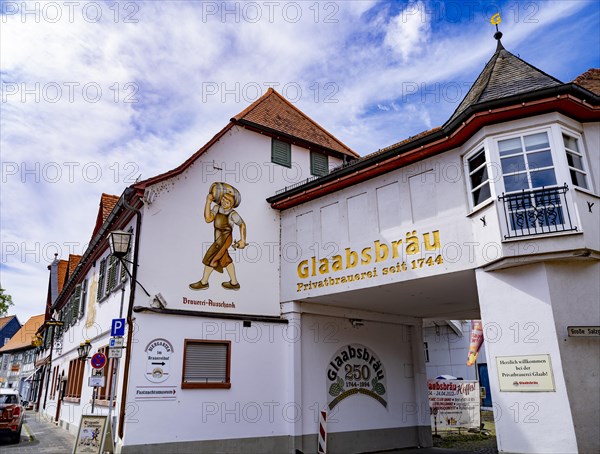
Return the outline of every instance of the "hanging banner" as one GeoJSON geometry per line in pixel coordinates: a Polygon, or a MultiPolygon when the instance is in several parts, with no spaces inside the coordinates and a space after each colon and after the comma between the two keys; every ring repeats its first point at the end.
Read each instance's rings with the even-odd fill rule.
{"type": "Polygon", "coordinates": [[[327,388],[328,408],[331,410],[345,398],[360,393],[375,399],[387,409],[387,390],[385,368],[375,353],[366,346],[359,344],[350,344],[339,349],[333,356],[327,368],[327,388]]]}
{"type": "Polygon", "coordinates": [[[431,414],[431,421],[432,427],[435,431],[440,430],[463,428],[480,428],[480,398],[479,394],[480,390],[478,381],[455,380],[428,380],[428,387],[429,403],[431,414]]]}
{"type": "Polygon", "coordinates": [[[472,320],[471,322],[472,326],[471,339],[468,356],[467,366],[472,366],[475,362],[482,344],[483,342],[483,331],[482,324],[481,320],[472,320]]]}

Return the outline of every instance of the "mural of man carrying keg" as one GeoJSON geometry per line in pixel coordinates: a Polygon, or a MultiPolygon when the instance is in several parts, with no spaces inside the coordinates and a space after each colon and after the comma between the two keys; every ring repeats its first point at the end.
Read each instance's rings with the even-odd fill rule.
{"type": "Polygon", "coordinates": [[[220,273],[225,269],[229,273],[230,280],[221,284],[227,290],[240,290],[240,285],[237,279],[233,261],[228,252],[228,248],[232,246],[236,249],[242,249],[246,247],[246,225],[238,213],[234,210],[241,202],[241,195],[237,189],[226,183],[216,182],[212,184],[206,199],[204,211],[204,218],[207,223],[214,223],[214,241],[205,254],[202,262],[205,266],[201,280],[188,286],[193,290],[205,290],[209,288],[209,278],[214,270],[220,273]],[[235,224],[239,227],[240,237],[238,241],[233,241],[233,232],[235,224]]]}

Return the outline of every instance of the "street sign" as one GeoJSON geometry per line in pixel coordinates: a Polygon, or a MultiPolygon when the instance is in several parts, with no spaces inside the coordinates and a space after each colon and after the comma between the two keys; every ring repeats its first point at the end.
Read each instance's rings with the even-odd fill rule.
{"type": "Polygon", "coordinates": [[[124,344],[124,340],[123,337],[114,337],[116,338],[111,338],[109,342],[109,347],[111,348],[115,347],[122,348],[124,344]]]}
{"type": "Polygon", "coordinates": [[[103,376],[90,376],[89,379],[88,386],[91,387],[104,387],[105,385],[105,377],[103,376]]]}
{"type": "Polygon", "coordinates": [[[118,319],[114,319],[112,320],[111,331],[111,336],[114,337],[120,336],[124,336],[125,330],[125,320],[124,318],[120,318],[118,319]]]}
{"type": "Polygon", "coordinates": [[[109,348],[109,352],[108,357],[111,358],[121,358],[122,356],[122,348],[118,347],[116,348],[109,348]]]}
{"type": "Polygon", "coordinates": [[[106,362],[106,356],[102,353],[98,352],[93,355],[91,359],[91,364],[93,368],[97,369],[101,369],[105,366],[106,362]]]}

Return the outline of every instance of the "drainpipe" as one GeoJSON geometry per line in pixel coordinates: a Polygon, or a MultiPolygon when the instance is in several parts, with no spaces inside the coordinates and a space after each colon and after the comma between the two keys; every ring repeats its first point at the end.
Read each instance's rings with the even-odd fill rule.
{"type": "Polygon", "coordinates": [[[127,313],[127,319],[128,329],[126,347],[126,354],[124,363],[123,386],[121,396],[119,421],[118,436],[123,440],[126,409],[127,403],[127,388],[130,364],[131,353],[133,332],[133,321],[132,316],[137,280],[137,263],[139,248],[141,225],[141,211],[128,204],[129,195],[135,191],[130,187],[125,190],[123,197],[124,207],[134,212],[136,216],[136,221],[135,242],[131,278],[129,302],[127,313]]]}

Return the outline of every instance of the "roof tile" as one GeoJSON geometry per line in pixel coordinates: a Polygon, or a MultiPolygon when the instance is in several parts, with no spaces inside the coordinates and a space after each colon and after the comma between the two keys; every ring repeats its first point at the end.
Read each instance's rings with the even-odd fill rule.
{"type": "Polygon", "coordinates": [[[591,68],[584,73],[579,76],[572,82],[588,90],[595,94],[600,96],[600,69],[596,68],[591,68]]]}
{"type": "Polygon", "coordinates": [[[44,322],[45,314],[37,315],[30,318],[0,350],[0,352],[4,352],[22,349],[27,347],[31,347],[31,342],[33,337],[44,322]]]}

